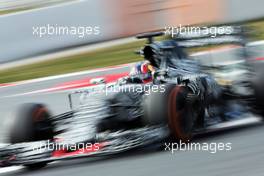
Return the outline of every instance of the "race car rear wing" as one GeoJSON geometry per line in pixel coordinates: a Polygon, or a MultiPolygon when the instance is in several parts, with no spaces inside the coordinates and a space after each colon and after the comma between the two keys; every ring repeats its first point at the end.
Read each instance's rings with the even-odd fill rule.
{"type": "Polygon", "coordinates": [[[164,32],[160,31],[162,32],[152,32],[139,34],[135,37],[138,39],[145,39],[145,37],[148,41],[148,44],[154,43],[152,42],[154,41],[153,38],[156,37],[164,35],[164,32]]]}
{"type": "Polygon", "coordinates": [[[212,45],[229,44],[233,44],[243,46],[245,46],[247,42],[246,37],[247,39],[247,33],[245,28],[241,26],[220,26],[216,27],[189,27],[184,31],[175,30],[174,28],[165,29],[165,35],[169,35],[176,41],[179,46],[187,48],[198,47],[200,47],[212,45]]]}
{"type": "Polygon", "coordinates": [[[237,45],[244,46],[246,45],[247,41],[246,39],[248,34],[248,30],[243,26],[218,26],[204,27],[186,26],[188,27],[183,26],[180,30],[178,27],[166,27],[164,31],[154,32],[145,33],[137,35],[136,38],[140,39],[144,39],[145,37],[148,41],[147,44],[150,44],[154,42],[153,38],[156,37],[161,36],[163,35],[168,36],[175,40],[179,46],[187,48],[197,47],[201,47],[210,45],[229,44],[233,44],[237,45]],[[181,29],[184,28],[184,30],[181,29]]]}
{"type": "MultiPolygon", "coordinates": [[[[139,39],[147,39],[148,41],[144,48],[135,53],[142,55],[146,58],[155,58],[152,55],[159,52],[165,52],[167,46],[174,47],[177,51],[175,50],[177,54],[177,58],[186,58],[186,56],[181,48],[191,48],[208,46],[213,45],[226,45],[231,44],[240,46],[239,52],[236,52],[241,56],[239,57],[248,58],[251,54],[248,50],[246,46],[248,42],[247,40],[249,32],[245,27],[241,26],[228,26],[206,27],[194,27],[186,26],[190,28],[185,30],[180,30],[176,28],[168,27],[163,31],[157,32],[153,32],[140,34],[136,36],[139,39]],[[165,34],[165,40],[158,42],[154,42],[154,38],[165,34]]],[[[155,63],[158,61],[151,61],[150,62],[155,63]]],[[[171,47],[167,50],[173,50],[171,47]]]]}

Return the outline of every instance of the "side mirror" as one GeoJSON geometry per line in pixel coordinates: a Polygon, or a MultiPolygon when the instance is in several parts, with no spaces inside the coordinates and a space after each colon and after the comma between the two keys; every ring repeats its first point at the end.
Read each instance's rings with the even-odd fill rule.
{"type": "Polygon", "coordinates": [[[91,84],[102,84],[106,83],[105,78],[101,77],[102,78],[94,78],[89,81],[91,84]]]}

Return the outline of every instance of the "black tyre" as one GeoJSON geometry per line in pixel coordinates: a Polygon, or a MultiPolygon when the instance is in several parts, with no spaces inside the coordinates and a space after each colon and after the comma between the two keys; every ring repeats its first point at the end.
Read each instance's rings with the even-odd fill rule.
{"type": "Polygon", "coordinates": [[[183,142],[187,142],[192,139],[194,124],[197,119],[197,112],[196,114],[191,104],[188,104],[187,97],[189,91],[186,87],[182,86],[168,85],[164,85],[165,91],[163,92],[151,92],[146,98],[144,104],[144,109],[145,115],[143,120],[146,125],[151,125],[168,124],[171,133],[173,138],[177,140],[181,140],[183,142]]]}
{"type": "Polygon", "coordinates": [[[264,62],[262,62],[257,64],[253,67],[255,71],[255,76],[252,82],[252,86],[254,91],[255,103],[255,107],[257,111],[258,114],[261,115],[263,120],[264,120],[264,88],[264,72],[263,68],[264,66],[264,62]]]}
{"type": "Polygon", "coordinates": [[[261,115],[263,120],[264,120],[264,82],[264,72],[263,68],[264,66],[264,62],[258,61],[250,63],[251,69],[253,73],[251,79],[251,86],[253,90],[254,94],[253,95],[253,99],[254,101],[250,103],[255,111],[257,113],[255,114],[261,115]]]}
{"type": "MultiPolygon", "coordinates": [[[[42,140],[52,140],[54,136],[53,124],[50,118],[51,115],[45,106],[41,104],[37,104],[31,103],[29,104],[25,104],[21,106],[18,110],[11,126],[9,138],[10,143],[14,144],[15,143],[30,142],[42,140]]],[[[28,165],[25,165],[30,169],[37,169],[46,166],[47,162],[43,162],[39,163],[36,163],[28,165]]]]}

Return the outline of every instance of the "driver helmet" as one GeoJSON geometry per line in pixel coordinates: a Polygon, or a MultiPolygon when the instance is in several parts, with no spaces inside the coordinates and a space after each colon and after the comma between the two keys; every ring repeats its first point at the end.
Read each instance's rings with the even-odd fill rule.
{"type": "Polygon", "coordinates": [[[130,72],[130,74],[129,74],[131,79],[137,80],[137,82],[141,82],[146,83],[152,81],[152,72],[154,72],[154,69],[149,62],[150,61],[144,61],[142,62],[136,63],[132,68],[130,72]]]}

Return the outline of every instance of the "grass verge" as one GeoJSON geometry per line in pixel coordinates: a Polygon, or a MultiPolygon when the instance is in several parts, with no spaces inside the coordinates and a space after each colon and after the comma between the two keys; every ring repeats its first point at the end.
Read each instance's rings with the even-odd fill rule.
{"type": "Polygon", "coordinates": [[[134,51],[144,44],[144,41],[137,41],[139,42],[134,42],[118,46],[102,49],[95,50],[95,51],[73,56],[55,59],[53,60],[45,61],[29,65],[17,67],[5,70],[0,71],[0,83],[12,82],[17,81],[30,79],[48,76],[79,71],[96,68],[116,65],[139,61],[143,59],[134,53],[134,51]]]}

